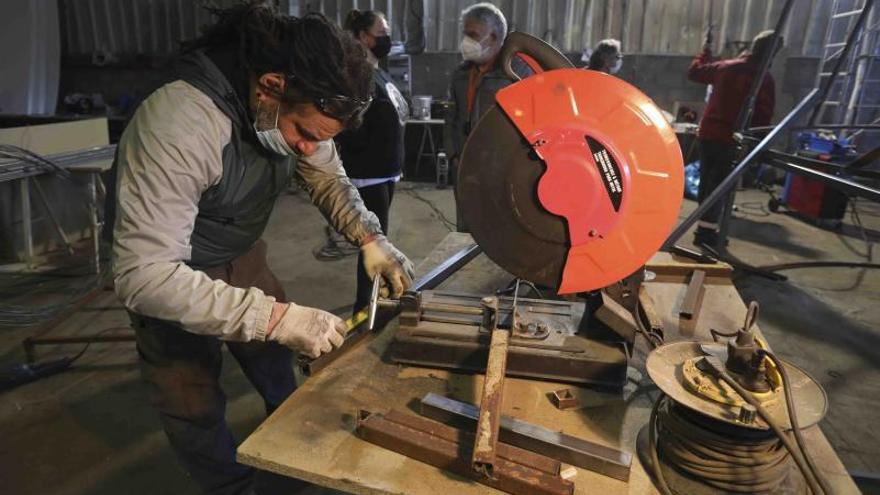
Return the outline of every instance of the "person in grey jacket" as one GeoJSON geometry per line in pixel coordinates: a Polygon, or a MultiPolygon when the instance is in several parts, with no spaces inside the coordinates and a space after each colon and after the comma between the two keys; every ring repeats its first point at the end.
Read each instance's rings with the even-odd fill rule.
{"type": "Polygon", "coordinates": [[[277,197],[294,174],[331,225],[362,250],[365,271],[372,277],[380,277],[393,298],[412,284],[412,263],[383,237],[378,219],[367,210],[345,174],[331,139],[345,127],[357,125],[372,96],[373,74],[362,47],[319,14],[296,18],[279,15],[262,4],[244,4],[219,12],[218,22],[202,37],[188,44],[177,68],[177,79],[153,92],[138,109],[119,142],[117,153],[116,215],[113,236],[113,273],[116,292],[130,313],[145,379],[173,449],[194,480],[208,493],[252,493],[253,469],[235,463],[235,442],[225,421],[225,396],[219,384],[221,347],[224,342],[271,412],[294,390],[293,351],[316,357],[342,344],[346,329],[341,319],[327,312],[286,301],[283,288],[266,264],[266,247],[261,238],[277,197]]]}
{"type": "MultiPolygon", "coordinates": [[[[483,115],[495,102],[495,94],[501,89],[513,83],[502,71],[498,57],[507,35],[507,24],[505,16],[496,6],[486,2],[472,5],[463,10],[461,15],[462,35],[460,50],[464,61],[452,74],[449,89],[449,98],[453,104],[446,115],[444,130],[444,146],[451,163],[450,176],[453,181],[457,181],[458,163],[466,141],[471,129],[483,115]]],[[[513,68],[519,75],[527,75],[531,73],[524,63],[517,58],[512,61],[513,68]]],[[[457,207],[457,230],[467,231],[459,208],[457,207]]]]}

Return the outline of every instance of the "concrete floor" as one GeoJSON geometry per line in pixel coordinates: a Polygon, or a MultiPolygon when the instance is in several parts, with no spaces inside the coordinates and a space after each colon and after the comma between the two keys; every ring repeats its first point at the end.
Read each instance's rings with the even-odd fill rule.
{"type": "MultiPolygon", "coordinates": [[[[193,494],[199,491],[176,464],[140,381],[135,350],[131,342],[112,345],[94,345],[71,371],[0,394],[0,476],[5,494],[193,494]]],[[[874,426],[880,402],[880,272],[830,268],[789,271],[789,282],[774,282],[752,276],[738,277],[736,282],[745,300],[757,299],[762,305],[760,325],[778,353],[809,371],[827,390],[831,409],[821,426],[849,470],[866,473],[880,472],[880,434],[874,426]]],[[[293,301],[338,312],[344,312],[353,299],[355,257],[325,263],[316,261],[311,252],[323,243],[323,219],[301,193],[282,197],[265,236],[270,246],[270,263],[293,301]]],[[[730,250],[747,262],[763,265],[805,260],[865,260],[865,245],[851,224],[838,233],[819,229],[786,215],[767,213],[765,193],[747,190],[738,195],[740,210],[733,226],[730,250]]],[[[417,263],[451,228],[442,217],[455,221],[451,191],[401,183],[393,203],[391,239],[417,263]]],[[[221,380],[229,399],[227,416],[238,438],[243,438],[263,420],[262,403],[232,360],[227,358],[221,380]]],[[[126,328],[127,317],[109,291],[50,332],[54,335],[88,334],[110,328],[126,328]]],[[[19,341],[34,333],[28,329],[0,330],[0,364],[24,360],[19,341]]],[[[860,203],[859,210],[874,239],[880,239],[880,207],[860,203]]],[[[40,348],[40,358],[60,357],[78,348],[40,348]]],[[[694,203],[687,201],[682,214],[693,209],[694,203]]],[[[315,487],[304,493],[328,493],[315,487]]]]}

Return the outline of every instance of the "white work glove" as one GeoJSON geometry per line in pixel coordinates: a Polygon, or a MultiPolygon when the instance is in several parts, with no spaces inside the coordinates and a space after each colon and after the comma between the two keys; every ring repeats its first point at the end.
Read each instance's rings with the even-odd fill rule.
{"type": "Polygon", "coordinates": [[[328,312],[314,308],[301,306],[290,303],[280,320],[270,331],[266,338],[267,341],[275,341],[287,347],[300,352],[312,358],[316,358],[342,345],[346,331],[346,327],[342,319],[328,312]]]}
{"type": "Polygon", "coordinates": [[[383,297],[399,298],[405,290],[413,284],[414,272],[413,265],[406,256],[391,244],[384,235],[378,235],[374,240],[362,246],[363,262],[366,273],[374,280],[377,275],[382,277],[382,287],[380,291],[383,297]],[[387,289],[390,285],[391,290],[387,289]]]}

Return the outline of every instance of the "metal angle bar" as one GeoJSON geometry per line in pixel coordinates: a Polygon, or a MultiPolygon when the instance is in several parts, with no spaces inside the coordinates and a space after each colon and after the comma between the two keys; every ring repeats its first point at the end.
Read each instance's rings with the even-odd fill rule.
{"type": "Polygon", "coordinates": [[[795,120],[798,115],[808,107],[818,92],[818,88],[814,88],[795,106],[783,120],[762,139],[707,198],[684,220],[677,226],[664,243],[661,249],[667,251],[675,244],[700,217],[726,195],[736,184],[739,178],[756,157],[767,148],[772,141],[795,120]]]}
{"type": "MultiPolygon", "coordinates": [[[[472,434],[426,419],[401,413],[393,410],[384,415],[361,410],[358,414],[355,432],[361,439],[411,458],[476,481],[480,483],[512,494],[571,495],[574,490],[574,484],[555,473],[549,473],[530,464],[536,464],[525,459],[537,455],[509,446],[505,449],[501,449],[495,478],[482,477],[471,469],[469,451],[472,434]]],[[[551,460],[542,459],[536,463],[543,465],[559,466],[551,460]]]]}
{"type": "MultiPolygon", "coordinates": [[[[501,445],[513,445],[582,468],[623,481],[628,481],[630,473],[632,458],[631,454],[518,419],[502,415],[500,421],[500,437],[501,445]]],[[[421,400],[420,414],[439,421],[452,423],[462,427],[472,427],[480,414],[478,408],[471,404],[428,392],[421,400]]]]}
{"type": "MultiPolygon", "coordinates": [[[[494,473],[496,462],[496,445],[498,441],[500,426],[500,414],[503,397],[504,379],[506,371],[508,351],[511,329],[498,328],[501,316],[498,310],[498,298],[492,297],[488,307],[493,311],[493,319],[489,352],[484,380],[472,460],[472,466],[474,470],[490,478],[495,477],[494,473]]],[[[514,306],[513,310],[514,316],[516,310],[514,306]]]]}

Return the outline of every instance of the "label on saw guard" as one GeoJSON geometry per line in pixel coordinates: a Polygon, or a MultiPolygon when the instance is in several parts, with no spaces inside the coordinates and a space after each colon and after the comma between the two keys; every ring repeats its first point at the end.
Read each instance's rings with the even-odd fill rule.
{"type": "Polygon", "coordinates": [[[585,136],[587,142],[599,172],[601,178],[615,211],[619,211],[623,193],[619,168],[613,157],[603,145],[589,136],[585,136]]]}

